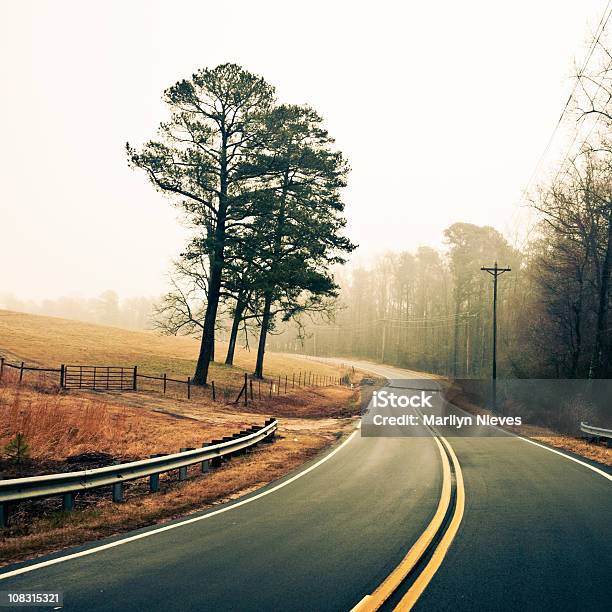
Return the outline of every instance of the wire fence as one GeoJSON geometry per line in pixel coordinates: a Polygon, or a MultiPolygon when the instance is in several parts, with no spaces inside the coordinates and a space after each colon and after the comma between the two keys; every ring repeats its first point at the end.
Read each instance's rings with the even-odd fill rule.
{"type": "Polygon", "coordinates": [[[242,377],[217,383],[213,380],[206,386],[194,384],[190,375],[183,379],[164,373],[158,375],[142,374],[137,366],[69,365],[63,364],[56,368],[28,365],[24,362],[12,362],[0,356],[0,381],[4,380],[21,384],[26,380],[29,384],[39,388],[48,389],[52,387],[69,390],[76,389],[119,392],[128,391],[146,391],[190,399],[207,398],[225,403],[243,403],[247,405],[249,401],[266,399],[286,394],[296,389],[318,387],[341,386],[350,386],[350,378],[348,373],[341,376],[323,374],[310,370],[304,370],[262,379],[250,378],[245,372],[242,377]]]}

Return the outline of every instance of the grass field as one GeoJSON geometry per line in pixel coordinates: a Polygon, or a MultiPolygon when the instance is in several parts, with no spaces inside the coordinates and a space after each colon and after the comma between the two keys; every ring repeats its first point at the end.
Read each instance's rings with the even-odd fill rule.
{"type": "MultiPolygon", "coordinates": [[[[199,351],[199,340],[189,337],[162,336],[152,332],[126,330],[65,319],[0,310],[0,354],[12,359],[42,366],[57,367],[62,364],[107,365],[132,367],[137,364],[141,373],[155,375],[166,373],[178,377],[192,376],[199,351]]],[[[338,376],[343,372],[337,367],[288,355],[268,352],[265,359],[265,377],[291,376],[306,371],[322,376],[338,376]]],[[[211,363],[209,379],[220,385],[237,380],[236,373],[253,372],[255,364],[255,351],[247,351],[238,346],[235,353],[234,368],[223,365],[227,348],[226,342],[217,342],[215,348],[217,363],[211,363]]]]}
{"type": "MultiPolygon", "coordinates": [[[[9,509],[9,523],[0,542],[0,563],[7,563],[179,516],[245,493],[289,472],[352,429],[359,409],[359,389],[340,386],[275,387],[270,397],[268,381],[263,386],[261,395],[256,381],[255,398],[246,405],[234,403],[235,391],[254,367],[254,355],[238,348],[235,368],[211,363],[211,377],[219,391],[214,402],[208,389],[186,398],[183,384],[162,396],[158,384],[133,392],[67,391],[57,388],[57,374],[41,375],[26,371],[22,385],[18,381],[16,369],[5,369],[0,386],[0,445],[1,449],[19,432],[23,433],[29,447],[29,458],[18,464],[4,456],[0,461],[0,478],[4,478],[95,467],[116,460],[126,461],[198,445],[275,416],[280,420],[278,440],[242,458],[237,458],[203,477],[193,470],[193,479],[179,484],[174,474],[165,475],[161,493],[149,494],[144,480],[126,486],[126,503],[116,505],[109,501],[109,490],[77,495],[75,512],[63,513],[60,498],[23,503],[9,509]],[[98,463],[87,466],[88,455],[96,456],[98,463]]],[[[139,366],[139,372],[154,374],[166,373],[178,378],[192,374],[199,347],[194,339],[163,336],[35,315],[0,310],[0,354],[13,361],[53,368],[62,363],[139,366]]],[[[266,356],[269,380],[304,372],[336,378],[347,373],[340,368],[295,357],[270,353],[266,356]]],[[[215,349],[224,356],[225,345],[220,342],[215,349]]],[[[350,373],[353,383],[358,383],[361,375],[350,373]]]]}

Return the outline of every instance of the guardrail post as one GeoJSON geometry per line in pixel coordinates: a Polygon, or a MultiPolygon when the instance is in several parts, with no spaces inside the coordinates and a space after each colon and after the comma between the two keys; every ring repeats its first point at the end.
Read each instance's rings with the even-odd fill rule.
{"type": "MultiPolygon", "coordinates": [[[[262,442],[267,443],[273,443],[275,438],[275,430],[274,430],[263,439],[262,442]]],[[[271,418],[272,419],[269,419],[265,422],[264,427],[270,424],[275,420],[271,418]]]]}
{"type": "MultiPolygon", "coordinates": [[[[221,466],[222,460],[223,459],[219,456],[211,459],[211,464],[210,462],[211,467],[215,468],[221,466]]],[[[208,444],[210,445],[214,445],[219,443],[223,441],[221,440],[213,440],[208,444]]]]}
{"type": "Polygon", "coordinates": [[[73,510],[74,508],[74,493],[64,493],[63,496],[63,511],[65,512],[69,512],[73,510]]]}
{"type": "MultiPolygon", "coordinates": [[[[202,473],[206,473],[209,471],[210,467],[210,462],[209,460],[205,460],[201,462],[201,471],[202,473]]],[[[208,443],[203,443],[202,446],[203,448],[208,446],[210,444],[208,443]]]]}
{"type": "Polygon", "coordinates": [[[138,377],[137,370],[138,365],[135,365],[133,371],[133,390],[137,391],[137,375],[138,377]]]}
{"type": "MultiPolygon", "coordinates": [[[[179,468],[179,480],[186,480],[188,475],[188,466],[184,466],[179,468]]],[[[185,452],[190,450],[194,450],[193,447],[184,447],[180,448],[180,453],[185,452]]]]}
{"type": "MultiPolygon", "coordinates": [[[[229,452],[229,453],[223,455],[221,458],[222,461],[229,461],[232,457],[234,453],[229,452]]],[[[234,438],[233,434],[232,436],[224,436],[221,441],[222,442],[226,442],[230,441],[234,439],[234,438]]]]}
{"type": "Polygon", "coordinates": [[[117,482],[112,485],[112,502],[119,503],[124,501],[123,488],[123,482],[117,482]]]}
{"type": "MultiPolygon", "coordinates": [[[[149,489],[151,493],[158,492],[160,487],[160,473],[151,474],[149,478],[149,489]]],[[[165,455],[162,453],[151,454],[149,458],[154,458],[159,457],[165,455]]]]}

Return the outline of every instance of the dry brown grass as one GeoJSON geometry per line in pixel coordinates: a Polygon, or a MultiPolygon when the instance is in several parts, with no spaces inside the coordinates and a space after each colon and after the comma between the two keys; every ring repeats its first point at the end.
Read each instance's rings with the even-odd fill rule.
{"type": "MultiPolygon", "coordinates": [[[[61,499],[53,498],[19,504],[11,508],[9,524],[0,543],[0,561],[6,563],[179,516],[244,493],[283,475],[317,453],[355,425],[351,417],[359,412],[359,391],[341,387],[293,387],[291,378],[301,372],[338,377],[346,372],[338,367],[286,355],[267,354],[268,381],[253,384],[255,399],[246,405],[233,403],[245,374],[254,368],[254,355],[238,349],[235,368],[211,363],[211,379],[216,381],[217,401],[212,400],[210,389],[195,389],[191,401],[185,398],[185,386],[169,384],[167,396],[161,395],[158,381],[139,381],[139,392],[64,391],[57,388],[57,375],[26,372],[22,386],[17,383],[17,370],[5,370],[0,386],[0,446],[4,446],[18,431],[25,434],[32,458],[18,468],[5,458],[0,464],[5,477],[77,469],[70,459],[88,453],[106,453],[108,461],[142,458],[154,453],[176,452],[182,447],[195,447],[273,416],[279,417],[279,440],[231,462],[205,476],[200,475],[185,483],[176,483],[176,474],[162,477],[162,493],[149,494],[146,479],[126,484],[126,503],[112,504],[109,491],[103,489],[77,495],[75,513],[61,513],[61,499]],[[269,392],[271,379],[275,382],[272,397],[269,392]]],[[[0,353],[14,360],[55,368],[62,363],[138,366],[141,373],[159,374],[165,372],[178,378],[192,373],[199,346],[192,338],[169,337],[54,318],[0,311],[0,353]]],[[[219,342],[216,351],[222,356],[225,346],[219,342]]]]}
{"type": "Polygon", "coordinates": [[[255,418],[249,414],[236,414],[229,418],[225,415],[213,414],[207,420],[179,419],[167,414],[132,407],[121,401],[121,397],[98,397],[94,394],[41,393],[25,386],[6,384],[0,386],[0,445],[4,446],[18,431],[24,433],[30,448],[32,460],[61,460],[73,455],[91,452],[108,453],[118,458],[143,457],[156,452],[175,452],[181,447],[201,445],[203,441],[223,435],[229,430],[238,430],[256,420],[263,422],[264,418],[255,418]]]}
{"type": "MultiPolygon", "coordinates": [[[[117,459],[134,459],[154,453],[174,452],[183,446],[196,446],[254,423],[262,423],[269,413],[279,416],[279,437],[273,445],[263,445],[248,456],[237,458],[204,476],[198,475],[198,465],[191,469],[193,480],[178,484],[175,473],[162,476],[162,492],[154,495],[148,492],[146,479],[126,484],[126,503],[110,503],[110,490],[100,489],[76,496],[76,511],[69,514],[61,512],[61,500],[57,497],[18,504],[9,509],[10,522],[0,542],[0,563],[9,563],[69,546],[173,518],[248,492],[287,473],[337,439],[354,426],[354,418],[345,418],[359,410],[358,391],[333,387],[296,390],[292,393],[249,403],[248,410],[234,404],[212,403],[209,399],[180,400],[144,393],[112,393],[41,391],[5,380],[0,385],[0,444],[5,445],[17,431],[23,432],[31,449],[31,460],[25,468],[29,474],[81,468],[64,462],[67,457],[90,452],[104,452],[117,459]]],[[[1,465],[9,476],[24,475],[5,459],[1,465]]]]}
{"type": "Polygon", "coordinates": [[[287,394],[276,395],[249,402],[247,406],[232,403],[214,402],[209,398],[183,399],[179,400],[144,392],[107,393],[79,391],[41,391],[5,380],[0,385],[0,446],[4,446],[18,432],[25,434],[30,450],[31,458],[37,461],[61,461],[71,456],[92,452],[107,453],[118,459],[139,458],[155,453],[176,452],[180,447],[199,446],[205,441],[218,438],[256,423],[262,423],[269,415],[294,420],[346,419],[359,413],[358,391],[342,387],[326,387],[288,390],[287,394]]]}
{"type": "MultiPolygon", "coordinates": [[[[177,378],[192,376],[199,349],[199,341],[189,337],[161,336],[152,332],[136,331],[98,325],[65,319],[0,310],[0,353],[14,360],[51,367],[59,367],[60,363],[77,364],[129,366],[138,365],[141,373],[156,375],[166,373],[177,378]]],[[[340,376],[344,371],[339,367],[311,360],[306,361],[297,356],[267,352],[265,362],[265,375],[274,379],[287,375],[290,381],[293,374],[307,371],[320,376],[340,376]]],[[[256,353],[237,347],[234,368],[218,363],[211,364],[210,377],[221,389],[226,385],[236,386],[237,374],[254,371],[256,353]]],[[[218,362],[224,360],[227,347],[225,342],[218,342],[215,349],[218,362]]],[[[25,376],[30,380],[35,374],[26,372],[25,376]]],[[[184,389],[177,387],[177,394],[184,394],[184,389]]],[[[159,389],[160,383],[150,383],[159,389]]]]}

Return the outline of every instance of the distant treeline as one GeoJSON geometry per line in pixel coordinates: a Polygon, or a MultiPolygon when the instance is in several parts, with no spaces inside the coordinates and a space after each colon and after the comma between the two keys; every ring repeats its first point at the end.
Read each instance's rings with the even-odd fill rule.
{"type": "Polygon", "coordinates": [[[316,355],[343,355],[377,360],[396,365],[464,378],[490,376],[492,352],[492,277],[480,269],[496,261],[513,270],[498,277],[498,377],[565,378],[612,378],[610,303],[610,275],[612,264],[612,169],[587,154],[579,167],[542,193],[535,203],[543,216],[528,246],[522,252],[512,248],[501,234],[492,228],[457,222],[444,232],[449,250],[442,252],[424,246],[415,252],[389,253],[377,259],[369,268],[353,268],[343,281],[338,312],[333,322],[308,322],[300,329],[289,328],[271,340],[273,349],[300,352],[316,355]]]}
{"type": "Polygon", "coordinates": [[[116,292],[108,290],[97,297],[92,298],[70,297],[60,297],[56,299],[32,300],[22,300],[12,294],[0,294],[0,307],[15,311],[66,318],[105,325],[141,330],[152,328],[152,316],[155,302],[154,298],[138,297],[120,299],[116,292]]]}

